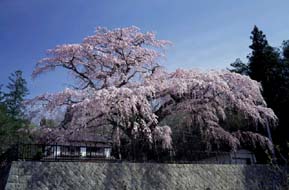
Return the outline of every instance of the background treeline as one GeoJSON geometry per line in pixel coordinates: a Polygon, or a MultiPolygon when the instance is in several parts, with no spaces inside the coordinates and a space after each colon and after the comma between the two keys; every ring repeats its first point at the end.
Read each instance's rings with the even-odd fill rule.
{"type": "Polygon", "coordinates": [[[273,141],[278,151],[280,151],[288,160],[289,156],[289,148],[288,150],[289,142],[289,40],[283,41],[280,48],[272,47],[267,40],[265,34],[256,26],[253,27],[250,38],[252,40],[252,44],[248,47],[253,51],[247,56],[249,62],[245,63],[238,59],[233,63],[231,65],[233,68],[229,70],[245,75],[247,75],[251,78],[261,83],[263,89],[262,93],[267,103],[268,107],[272,108],[279,119],[279,123],[276,129],[272,131],[272,135],[273,141]]]}

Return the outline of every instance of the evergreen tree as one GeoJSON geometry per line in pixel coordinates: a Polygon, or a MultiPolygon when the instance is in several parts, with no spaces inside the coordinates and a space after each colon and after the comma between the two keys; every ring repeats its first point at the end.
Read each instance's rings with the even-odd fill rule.
{"type": "Polygon", "coordinates": [[[279,146],[281,150],[281,151],[287,158],[289,160],[289,125],[288,109],[289,107],[289,55],[289,40],[286,41],[283,41],[282,46],[282,57],[280,65],[279,63],[278,71],[279,72],[275,74],[276,81],[270,86],[276,85],[272,88],[272,96],[270,102],[271,103],[274,110],[279,119],[279,125],[274,135],[275,137],[275,141],[279,146]]]}
{"type": "Polygon", "coordinates": [[[280,83],[284,81],[282,73],[283,73],[284,69],[281,63],[281,56],[279,50],[270,46],[266,38],[266,35],[255,25],[251,33],[250,39],[252,40],[252,44],[248,47],[253,51],[247,56],[248,60],[248,64],[244,64],[240,62],[236,62],[230,65],[235,68],[231,70],[243,74],[247,74],[253,79],[261,83],[263,88],[263,95],[269,107],[273,108],[277,105],[278,99],[276,95],[280,87],[280,83]]]}
{"type": "Polygon", "coordinates": [[[241,59],[237,58],[234,62],[229,65],[234,68],[232,69],[228,69],[229,71],[237,73],[244,75],[248,75],[249,73],[249,69],[247,64],[242,62],[241,59]]]}
{"type": "Polygon", "coordinates": [[[248,55],[249,62],[248,65],[249,71],[249,75],[251,78],[260,82],[263,84],[264,83],[276,72],[276,68],[280,62],[280,56],[278,51],[269,45],[265,35],[261,30],[259,30],[257,26],[254,26],[253,30],[251,33],[250,39],[252,40],[252,44],[248,48],[252,49],[252,53],[248,55]]]}
{"type": "Polygon", "coordinates": [[[9,78],[10,82],[8,83],[7,88],[9,91],[9,92],[5,94],[5,102],[7,109],[8,113],[13,117],[18,118],[22,116],[22,110],[23,106],[22,103],[24,99],[25,96],[28,95],[28,92],[26,80],[22,77],[22,71],[18,70],[11,74],[11,75],[9,78]]]}
{"type": "Polygon", "coordinates": [[[8,92],[3,92],[1,89],[2,85],[0,85],[0,154],[6,150],[12,145],[20,142],[23,143],[32,143],[32,138],[29,133],[30,128],[33,127],[28,120],[24,119],[22,113],[23,106],[22,104],[24,97],[28,94],[28,90],[26,86],[26,82],[22,75],[22,71],[16,71],[9,77],[9,81],[10,81],[6,87],[7,87],[8,92]]]}
{"type": "Polygon", "coordinates": [[[255,25],[251,33],[250,39],[252,40],[252,44],[248,47],[253,51],[247,56],[248,60],[248,64],[244,63],[239,59],[235,59],[237,60],[229,65],[234,68],[233,69],[229,69],[230,71],[238,73],[245,75],[249,75],[250,77],[251,78],[260,82],[263,84],[276,74],[277,70],[275,70],[279,67],[280,61],[280,54],[278,50],[270,46],[266,38],[266,35],[256,26],[255,25]]]}

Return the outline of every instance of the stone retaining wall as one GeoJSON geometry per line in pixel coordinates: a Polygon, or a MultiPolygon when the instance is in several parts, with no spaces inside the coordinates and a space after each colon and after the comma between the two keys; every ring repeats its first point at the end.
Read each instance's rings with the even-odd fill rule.
{"type": "Polygon", "coordinates": [[[286,189],[284,185],[286,178],[286,172],[280,168],[264,165],[213,165],[191,164],[160,164],[138,163],[98,163],[76,162],[13,162],[10,171],[5,190],[14,190],[18,189],[25,190],[82,190],[127,190],[168,190],[181,189],[196,190],[200,189],[204,190],[233,189],[250,189],[255,190],[262,189],[286,189]]]}

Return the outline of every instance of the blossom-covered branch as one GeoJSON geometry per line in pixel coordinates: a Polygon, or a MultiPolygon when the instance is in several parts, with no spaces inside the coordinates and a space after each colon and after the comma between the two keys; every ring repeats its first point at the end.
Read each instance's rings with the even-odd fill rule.
{"type": "Polygon", "coordinates": [[[110,30],[103,28],[98,28],[95,35],[85,38],[83,42],[79,44],[59,46],[49,52],[50,56],[40,61],[36,66],[33,77],[61,66],[69,71],[78,81],[76,89],[66,89],[62,92],[51,94],[45,94],[37,97],[29,102],[34,108],[52,112],[60,107],[66,107],[68,117],[66,117],[65,126],[55,130],[44,128],[43,133],[50,133],[44,137],[61,139],[85,128],[93,128],[97,129],[101,126],[113,128],[112,134],[116,136],[117,142],[120,146],[120,134],[132,140],[142,139],[146,142],[160,144],[165,149],[177,148],[173,141],[174,126],[165,122],[166,118],[177,117],[181,114],[186,115],[181,121],[187,126],[200,132],[200,137],[206,144],[207,149],[214,147],[220,149],[225,146],[232,151],[240,147],[248,145],[251,137],[256,140],[260,139],[262,148],[271,148],[270,142],[258,130],[276,126],[278,119],[272,110],[268,108],[261,94],[261,87],[259,83],[245,76],[225,71],[213,71],[203,72],[195,70],[186,70],[178,69],[174,72],[170,73],[159,68],[158,59],[164,55],[161,50],[168,45],[169,41],[156,40],[154,33],[141,33],[137,27],[129,27],[120,29],[110,30]],[[239,119],[243,126],[238,127],[231,123],[235,118],[239,119]]]}
{"type": "Polygon", "coordinates": [[[111,30],[105,28],[97,27],[95,35],[87,37],[79,44],[69,44],[57,46],[57,47],[48,51],[48,56],[39,61],[33,73],[33,77],[35,77],[42,73],[49,71],[53,71],[56,67],[61,67],[71,72],[71,73],[78,82],[77,89],[84,89],[89,88],[100,89],[112,86],[121,87],[137,77],[144,77],[150,74],[159,66],[158,59],[164,55],[162,51],[170,42],[163,40],[157,40],[153,32],[142,33],[139,28],[133,26],[133,27],[122,28],[111,30]]]}

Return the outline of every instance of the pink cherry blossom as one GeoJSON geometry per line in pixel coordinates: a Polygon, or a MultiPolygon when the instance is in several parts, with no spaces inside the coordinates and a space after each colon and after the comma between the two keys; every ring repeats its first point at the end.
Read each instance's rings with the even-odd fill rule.
{"type": "Polygon", "coordinates": [[[108,127],[112,128],[112,138],[120,145],[120,134],[131,139],[146,139],[148,143],[159,142],[165,150],[175,148],[172,139],[174,132],[169,126],[164,126],[160,124],[164,119],[184,112],[187,116],[182,119],[186,125],[201,132],[201,137],[207,144],[208,150],[213,146],[220,148],[225,143],[233,150],[246,145],[259,142],[262,148],[272,150],[272,142],[261,134],[259,128],[275,127],[278,120],[272,109],[268,108],[261,94],[261,85],[248,77],[226,71],[213,71],[203,72],[196,70],[185,70],[179,69],[170,73],[159,67],[159,60],[164,54],[163,50],[170,42],[162,40],[157,40],[154,33],[141,33],[137,27],[129,27],[111,30],[104,28],[98,28],[93,36],[86,37],[81,44],[62,45],[48,51],[48,57],[41,60],[37,65],[33,73],[35,77],[45,72],[61,67],[69,71],[76,80],[74,89],[68,88],[58,93],[41,95],[27,102],[30,107],[30,111],[54,112],[61,108],[65,108],[71,117],[66,126],[56,129],[42,128],[42,135],[49,139],[53,138],[64,141],[65,137],[85,128],[93,128],[108,127]],[[238,117],[242,125],[242,129],[229,124],[233,117],[238,117]]]}

